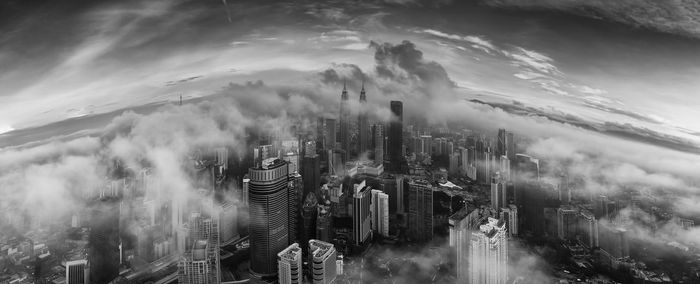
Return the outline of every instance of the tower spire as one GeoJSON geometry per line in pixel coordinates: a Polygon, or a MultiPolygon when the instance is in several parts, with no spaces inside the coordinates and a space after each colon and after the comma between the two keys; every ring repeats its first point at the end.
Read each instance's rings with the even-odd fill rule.
{"type": "Polygon", "coordinates": [[[360,94],[360,101],[362,102],[366,102],[366,94],[364,84],[364,78],[362,81],[362,86],[360,94]]]}

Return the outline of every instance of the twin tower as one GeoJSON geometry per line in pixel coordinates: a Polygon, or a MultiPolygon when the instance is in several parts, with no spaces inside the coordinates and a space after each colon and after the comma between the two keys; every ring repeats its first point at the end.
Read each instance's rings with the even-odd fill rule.
{"type": "MultiPolygon", "coordinates": [[[[341,95],[340,110],[339,119],[340,133],[339,137],[340,141],[340,147],[343,152],[343,158],[344,162],[350,161],[350,155],[352,151],[350,144],[351,133],[350,132],[350,118],[351,120],[350,110],[348,105],[349,97],[345,82],[343,88],[341,95]]],[[[367,99],[363,81],[360,96],[360,109],[358,117],[358,126],[356,154],[359,156],[369,150],[370,138],[369,127],[367,113],[364,109],[367,99]]]]}

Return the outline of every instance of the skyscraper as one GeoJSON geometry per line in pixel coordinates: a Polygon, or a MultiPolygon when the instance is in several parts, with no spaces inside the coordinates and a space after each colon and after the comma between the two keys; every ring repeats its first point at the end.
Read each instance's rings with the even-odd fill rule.
{"type": "Polygon", "coordinates": [[[408,195],[409,199],[408,206],[408,235],[415,240],[420,242],[432,240],[433,234],[433,199],[432,186],[427,180],[411,180],[408,185],[408,195]]]}
{"type": "Polygon", "coordinates": [[[370,138],[368,119],[366,105],[367,99],[363,81],[362,88],[360,94],[360,109],[358,119],[358,155],[362,155],[364,153],[369,150],[370,138]]]}
{"type": "Polygon", "coordinates": [[[353,205],[353,236],[354,244],[358,246],[364,244],[366,240],[370,237],[371,231],[371,213],[370,209],[371,203],[371,188],[366,185],[365,181],[363,181],[359,184],[354,184],[353,205]]]}
{"type": "Polygon", "coordinates": [[[374,148],[374,158],[375,162],[383,163],[384,159],[384,129],[382,125],[376,124],[372,126],[372,132],[374,148]]]}
{"type": "Polygon", "coordinates": [[[302,215],[302,225],[301,236],[300,240],[304,246],[308,243],[308,240],[316,238],[316,219],[318,215],[317,210],[318,201],[315,194],[313,192],[309,192],[305,197],[302,206],[301,217],[302,215]]]}
{"type": "Polygon", "coordinates": [[[89,264],[87,259],[83,257],[72,260],[66,262],[66,284],[90,284],[89,278],[90,272],[89,264]]]}
{"type": "Polygon", "coordinates": [[[118,200],[111,198],[106,198],[97,201],[93,212],[90,226],[89,243],[90,282],[98,284],[110,282],[118,276],[119,272],[119,223],[120,209],[118,200]]]}
{"type": "Polygon", "coordinates": [[[249,227],[251,262],[250,267],[252,272],[259,275],[274,275],[277,271],[276,263],[277,253],[287,247],[289,237],[288,218],[288,172],[287,163],[279,159],[265,159],[260,166],[249,169],[249,203],[250,223],[249,227]]]}
{"type": "Polygon", "coordinates": [[[301,217],[301,206],[303,190],[303,182],[302,177],[298,172],[290,173],[289,179],[288,194],[288,216],[289,220],[288,224],[289,236],[289,242],[293,243],[297,242],[300,234],[301,227],[300,223],[301,217]]]}
{"type": "Polygon", "coordinates": [[[471,229],[469,226],[469,221],[467,217],[469,213],[466,205],[465,207],[455,213],[448,218],[449,232],[449,244],[455,254],[456,259],[455,264],[457,279],[461,282],[466,282],[468,275],[469,242],[471,235],[471,229]]]}
{"type": "Polygon", "coordinates": [[[302,283],[302,250],[297,243],[294,243],[277,254],[278,258],[278,279],[280,284],[293,284],[302,283]]]}
{"type": "Polygon", "coordinates": [[[403,105],[401,101],[390,101],[390,107],[393,117],[389,125],[388,140],[388,145],[387,149],[390,165],[388,168],[397,171],[400,169],[402,160],[403,142],[402,136],[403,134],[403,105]]]}
{"type": "Polygon", "coordinates": [[[379,190],[372,189],[371,192],[371,212],[372,220],[371,222],[372,230],[377,232],[381,235],[385,237],[389,235],[389,196],[385,193],[379,190]]]}
{"type": "Polygon", "coordinates": [[[303,183],[304,183],[303,190],[304,197],[307,193],[312,192],[318,195],[321,181],[320,180],[320,160],[319,156],[315,151],[315,146],[313,141],[306,142],[304,156],[302,162],[302,171],[301,171],[303,183]]]}
{"type": "Polygon", "coordinates": [[[471,235],[470,260],[470,283],[482,283],[505,284],[508,278],[507,265],[507,242],[505,224],[503,221],[489,217],[487,223],[480,226],[479,231],[475,232],[471,235]]]}
{"type": "Polygon", "coordinates": [[[325,121],[325,141],[324,150],[335,150],[337,149],[336,144],[337,146],[337,126],[336,119],[331,118],[327,118],[325,121]]]}
{"type": "Polygon", "coordinates": [[[340,149],[344,151],[343,156],[343,164],[349,160],[350,148],[350,132],[349,126],[350,112],[348,104],[349,98],[345,83],[343,89],[341,96],[340,109],[339,119],[340,127],[340,143],[341,145],[340,149]]]}
{"type": "Polygon", "coordinates": [[[313,284],[326,284],[331,283],[335,280],[337,271],[336,270],[336,260],[337,254],[336,250],[332,244],[318,240],[309,240],[309,247],[312,269],[313,284]]]}
{"type": "Polygon", "coordinates": [[[218,255],[218,245],[214,244],[208,239],[200,239],[194,241],[190,250],[183,255],[178,263],[178,268],[177,275],[178,283],[187,284],[215,284],[220,283],[218,272],[219,267],[214,259],[219,257],[212,255],[214,245],[216,247],[215,253],[218,255]]]}
{"type": "Polygon", "coordinates": [[[493,209],[497,212],[501,208],[507,206],[507,191],[506,184],[501,178],[500,174],[496,173],[492,178],[491,185],[491,205],[493,209]]]}
{"type": "Polygon", "coordinates": [[[503,220],[505,222],[507,231],[509,237],[516,236],[518,235],[518,208],[513,204],[511,204],[506,207],[502,208],[499,215],[499,219],[503,220]]]}

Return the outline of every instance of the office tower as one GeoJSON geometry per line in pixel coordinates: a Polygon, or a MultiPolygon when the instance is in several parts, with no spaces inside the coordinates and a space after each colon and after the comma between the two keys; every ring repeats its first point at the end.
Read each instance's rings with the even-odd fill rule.
{"type": "Polygon", "coordinates": [[[500,156],[499,165],[499,169],[502,181],[503,180],[509,182],[511,181],[511,177],[510,160],[505,155],[501,155],[503,156],[500,156]]]}
{"type": "Polygon", "coordinates": [[[384,159],[384,129],[382,125],[376,124],[372,126],[372,132],[374,151],[374,158],[375,162],[383,163],[384,159]]]}
{"type": "Polygon", "coordinates": [[[243,206],[248,206],[249,198],[248,199],[249,191],[250,177],[246,174],[243,179],[242,184],[241,192],[239,201],[241,202],[243,206]]]}
{"type": "Polygon", "coordinates": [[[511,132],[507,132],[506,135],[506,150],[507,154],[506,155],[509,160],[512,161],[516,159],[516,151],[515,147],[514,134],[511,132]]]}
{"type": "Polygon", "coordinates": [[[218,268],[216,259],[218,259],[218,245],[216,245],[208,239],[193,240],[191,249],[183,255],[178,262],[177,279],[179,284],[216,284],[220,283],[220,278],[218,274],[218,268]],[[213,250],[217,254],[216,256],[212,255],[213,250]],[[215,246],[216,250],[211,249],[215,246]]]}
{"type": "Polygon", "coordinates": [[[456,176],[459,172],[459,161],[460,163],[459,154],[457,153],[453,153],[449,155],[449,174],[453,176],[456,176]]]}
{"type": "Polygon", "coordinates": [[[293,172],[295,173],[290,173],[289,179],[288,194],[288,216],[289,244],[294,243],[298,241],[302,229],[302,225],[299,222],[301,218],[301,206],[303,190],[303,184],[302,177],[299,173],[293,172]]]}
{"type": "Polygon", "coordinates": [[[298,140],[291,139],[289,140],[285,140],[281,142],[281,158],[288,162],[288,168],[289,166],[288,172],[292,173],[301,171],[300,166],[300,149],[298,140]]]}
{"type": "Polygon", "coordinates": [[[408,235],[415,240],[421,242],[432,240],[433,234],[433,199],[432,186],[427,180],[413,180],[408,183],[408,195],[409,199],[408,206],[408,235]]]}
{"type": "Polygon", "coordinates": [[[599,228],[599,242],[600,248],[604,256],[611,260],[614,260],[629,257],[629,243],[627,230],[614,224],[606,222],[601,222],[599,228]]]}
{"type": "Polygon", "coordinates": [[[364,180],[359,184],[354,184],[353,203],[353,212],[352,216],[353,222],[353,236],[354,244],[359,246],[365,243],[369,239],[371,232],[371,214],[370,210],[371,202],[371,189],[364,180]]]}
{"type": "Polygon", "coordinates": [[[319,193],[320,183],[321,183],[320,176],[320,159],[319,155],[315,151],[315,144],[312,140],[306,143],[305,152],[302,162],[302,169],[301,173],[304,184],[303,189],[303,194],[305,195],[310,192],[319,193]]]}
{"type": "Polygon", "coordinates": [[[313,284],[326,284],[331,283],[335,280],[337,271],[336,270],[336,262],[337,254],[336,250],[332,244],[318,240],[309,240],[309,252],[311,259],[313,284]]]}
{"type": "Polygon", "coordinates": [[[501,178],[500,174],[498,172],[492,177],[491,186],[491,205],[493,209],[497,212],[501,208],[506,207],[508,203],[507,200],[507,191],[506,184],[501,178]]]}
{"type": "Polygon", "coordinates": [[[518,236],[518,210],[516,205],[511,204],[506,207],[502,208],[499,215],[499,219],[503,220],[505,222],[507,231],[509,237],[518,236]]]}
{"type": "Polygon", "coordinates": [[[235,239],[239,236],[238,227],[238,206],[231,202],[227,201],[219,205],[220,234],[220,239],[222,243],[226,243],[235,239]]]}
{"type": "Polygon", "coordinates": [[[599,246],[598,229],[598,222],[593,214],[587,210],[579,210],[578,226],[579,230],[579,243],[584,246],[588,248],[593,248],[599,246]]]}
{"type": "Polygon", "coordinates": [[[277,158],[279,156],[276,149],[275,149],[273,145],[269,144],[265,145],[260,145],[254,148],[254,165],[255,167],[259,167],[262,163],[265,160],[273,158],[277,158]]]}
{"type": "MultiPolygon", "coordinates": [[[[220,221],[218,214],[210,214],[198,212],[192,212],[188,223],[190,232],[189,240],[193,242],[192,249],[183,255],[184,259],[181,259],[185,282],[179,281],[179,283],[202,283],[199,279],[207,279],[205,283],[220,283],[220,257],[219,253],[220,243],[220,221]],[[188,265],[196,267],[198,269],[203,267],[209,269],[202,272],[193,272],[189,270],[188,265]],[[187,282],[189,278],[191,282],[187,282]]],[[[213,206],[213,199],[209,199],[203,202],[210,208],[213,206]]],[[[203,212],[207,209],[202,209],[203,212]]]]}
{"type": "Polygon", "coordinates": [[[317,210],[318,201],[316,196],[313,192],[309,192],[304,199],[302,206],[301,217],[302,215],[302,227],[301,236],[300,240],[304,246],[311,239],[316,239],[316,219],[318,215],[317,210]]]}
{"type": "Polygon", "coordinates": [[[508,278],[507,263],[507,242],[505,224],[503,221],[489,217],[487,222],[479,227],[479,231],[473,233],[471,237],[470,258],[470,283],[482,283],[505,284],[508,278]]]}
{"type": "Polygon", "coordinates": [[[315,144],[318,151],[317,153],[321,153],[326,150],[325,146],[326,144],[325,137],[326,139],[325,131],[326,133],[325,119],[321,117],[318,117],[316,123],[315,144]]]}
{"type": "Polygon", "coordinates": [[[361,155],[370,150],[370,136],[369,128],[367,110],[366,104],[367,102],[366,94],[363,81],[362,88],[360,94],[360,109],[358,119],[358,155],[361,155]]]}
{"type": "Polygon", "coordinates": [[[65,269],[66,275],[66,284],[90,284],[90,269],[88,261],[86,258],[81,258],[68,261],[66,261],[65,269]]]}
{"type": "Polygon", "coordinates": [[[371,192],[371,209],[372,223],[371,221],[372,230],[377,232],[381,235],[385,237],[389,235],[389,196],[381,191],[373,189],[371,192]]]}
{"type": "Polygon", "coordinates": [[[110,282],[118,276],[119,272],[119,223],[120,209],[118,200],[111,198],[97,200],[92,212],[89,237],[89,247],[90,279],[91,283],[101,284],[110,282]]]}
{"type": "Polygon", "coordinates": [[[339,129],[340,148],[343,152],[342,161],[344,163],[349,161],[350,151],[350,128],[349,130],[350,122],[350,112],[348,104],[349,98],[345,83],[343,89],[341,96],[340,108],[339,121],[340,131],[339,129]]]}
{"type": "Polygon", "coordinates": [[[250,267],[252,272],[259,275],[273,275],[277,271],[275,263],[277,259],[277,253],[287,247],[289,238],[288,217],[288,172],[287,163],[279,159],[266,159],[259,167],[249,168],[249,208],[250,222],[249,229],[251,262],[250,267]]]}
{"type": "Polygon", "coordinates": [[[467,217],[469,212],[467,206],[465,206],[448,218],[449,232],[449,244],[455,254],[456,259],[455,264],[455,268],[458,282],[466,282],[468,278],[468,270],[469,246],[471,234],[471,229],[469,226],[469,221],[467,217]]]}
{"type": "Polygon", "coordinates": [[[327,242],[330,242],[332,238],[331,236],[332,230],[332,217],[330,205],[330,201],[326,201],[328,205],[318,205],[318,212],[316,220],[316,239],[327,242]]]}
{"type": "Polygon", "coordinates": [[[279,284],[295,284],[302,283],[302,250],[297,243],[293,243],[288,247],[283,250],[277,254],[278,258],[278,276],[279,284]]]}
{"type": "Polygon", "coordinates": [[[577,225],[578,227],[578,218],[579,212],[574,207],[570,206],[562,206],[557,209],[557,235],[559,239],[566,240],[573,239],[578,232],[577,225]]]}
{"type": "Polygon", "coordinates": [[[336,138],[337,130],[336,119],[328,118],[327,117],[325,124],[325,141],[326,145],[324,145],[324,149],[327,150],[335,150],[338,148],[336,147],[337,141],[337,136],[336,138]]]}
{"type": "Polygon", "coordinates": [[[389,168],[395,171],[399,170],[403,159],[402,155],[403,147],[403,141],[402,137],[403,133],[403,105],[401,101],[390,101],[390,107],[393,117],[389,125],[388,140],[388,145],[387,149],[389,158],[390,166],[389,168]]]}
{"type": "Polygon", "coordinates": [[[396,213],[402,213],[406,212],[405,209],[405,203],[404,199],[405,193],[405,189],[406,181],[404,176],[396,176],[396,192],[395,196],[396,204],[396,213]]]}
{"type": "Polygon", "coordinates": [[[559,176],[559,181],[557,185],[557,191],[559,195],[559,201],[560,201],[564,204],[570,204],[572,196],[571,195],[571,188],[569,184],[569,180],[567,175],[564,173],[560,173],[559,176]]]}
{"type": "Polygon", "coordinates": [[[514,179],[514,182],[518,182],[535,181],[539,180],[539,160],[527,155],[523,154],[515,154],[515,160],[510,160],[511,162],[515,161],[515,167],[517,178],[518,179],[514,179]]]}

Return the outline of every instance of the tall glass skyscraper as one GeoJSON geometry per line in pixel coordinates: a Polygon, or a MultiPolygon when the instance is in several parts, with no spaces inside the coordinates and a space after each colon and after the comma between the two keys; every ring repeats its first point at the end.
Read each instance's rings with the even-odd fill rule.
{"type": "Polygon", "coordinates": [[[277,274],[277,254],[288,246],[289,234],[288,221],[289,217],[288,202],[288,164],[282,160],[273,158],[265,160],[259,165],[249,170],[249,203],[250,223],[249,227],[251,262],[250,267],[252,272],[258,275],[267,276],[277,274]]]}
{"type": "Polygon", "coordinates": [[[401,101],[390,101],[390,107],[391,111],[394,116],[389,126],[388,137],[388,144],[387,151],[390,164],[390,169],[395,170],[400,169],[403,153],[403,141],[402,137],[403,133],[403,105],[401,101]]]}

